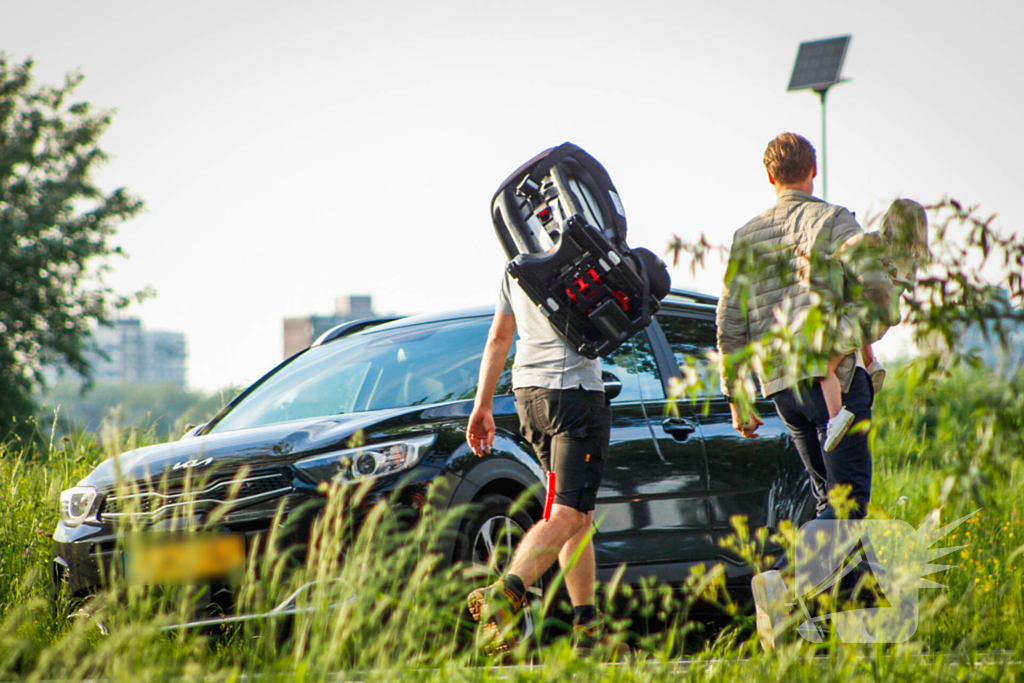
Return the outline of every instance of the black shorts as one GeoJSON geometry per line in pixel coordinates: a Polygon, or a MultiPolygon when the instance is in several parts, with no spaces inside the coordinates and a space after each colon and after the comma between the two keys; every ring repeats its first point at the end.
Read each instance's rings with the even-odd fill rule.
{"type": "Polygon", "coordinates": [[[555,503],[568,506],[585,513],[593,510],[609,450],[611,412],[605,393],[580,389],[560,390],[529,387],[515,390],[516,404],[522,436],[530,442],[544,469],[555,473],[555,503]]]}

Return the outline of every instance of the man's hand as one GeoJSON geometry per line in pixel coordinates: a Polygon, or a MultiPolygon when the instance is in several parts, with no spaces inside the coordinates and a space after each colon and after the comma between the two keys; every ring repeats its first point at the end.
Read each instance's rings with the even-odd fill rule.
{"type": "Polygon", "coordinates": [[[746,422],[742,421],[737,405],[729,403],[732,415],[733,428],[745,438],[757,438],[756,430],[765,423],[756,414],[751,413],[746,422]]]}
{"type": "Polygon", "coordinates": [[[497,312],[494,317],[481,360],[477,394],[474,403],[474,407],[468,422],[466,435],[467,442],[474,453],[481,457],[489,452],[495,438],[495,427],[492,402],[497,383],[504,368],[507,357],[512,344],[516,328],[514,316],[497,312]]]}
{"type": "Polygon", "coordinates": [[[467,442],[473,452],[481,457],[490,452],[495,436],[495,426],[492,409],[475,406],[467,424],[467,442]]]}

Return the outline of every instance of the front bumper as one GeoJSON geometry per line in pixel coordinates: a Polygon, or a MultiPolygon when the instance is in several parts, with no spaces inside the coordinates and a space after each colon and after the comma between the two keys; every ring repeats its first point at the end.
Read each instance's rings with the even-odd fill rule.
{"type": "MultiPolygon", "coordinates": [[[[111,579],[124,576],[123,552],[118,543],[117,529],[114,522],[107,520],[94,520],[71,528],[60,522],[55,529],[51,567],[51,577],[55,592],[64,591],[69,597],[84,598],[111,584],[111,579]]],[[[303,561],[312,523],[326,499],[316,489],[296,482],[296,490],[284,497],[284,513],[277,515],[282,497],[263,501],[224,516],[218,526],[219,531],[242,533],[245,537],[246,553],[249,557],[255,539],[267,536],[276,519],[287,520],[292,517],[288,529],[278,536],[286,546],[299,546],[300,550],[294,556],[297,561],[303,561]]],[[[411,523],[416,519],[427,498],[430,486],[439,479],[458,478],[428,467],[421,467],[405,477],[399,495],[394,495],[393,487],[399,478],[384,483],[380,490],[370,492],[363,502],[363,507],[368,509],[374,503],[392,497],[392,509],[411,523]]],[[[447,508],[454,485],[448,481],[437,503],[447,508]]],[[[149,528],[156,530],[170,530],[163,524],[152,524],[149,528]]],[[[439,548],[444,555],[446,548],[439,548]]]]}
{"type": "MultiPolygon", "coordinates": [[[[124,560],[123,549],[119,544],[116,530],[110,525],[83,524],[77,527],[68,527],[61,522],[55,530],[51,566],[51,579],[55,592],[63,591],[70,598],[85,598],[114,583],[124,576],[124,560]]],[[[270,530],[274,517],[270,516],[263,519],[224,527],[220,530],[244,534],[247,556],[256,537],[265,537],[270,530]]],[[[286,542],[298,542],[303,543],[307,540],[296,534],[286,534],[286,542]]]]}
{"type": "Polygon", "coordinates": [[[108,527],[86,523],[76,527],[69,527],[60,522],[54,532],[53,555],[51,566],[51,580],[55,591],[64,590],[69,597],[84,598],[106,584],[105,573],[108,577],[116,543],[116,537],[108,527]]]}

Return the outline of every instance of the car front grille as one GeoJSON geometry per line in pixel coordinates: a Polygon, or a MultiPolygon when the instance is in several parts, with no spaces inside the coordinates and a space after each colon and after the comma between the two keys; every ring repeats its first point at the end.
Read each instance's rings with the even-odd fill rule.
{"type": "Polygon", "coordinates": [[[182,483],[170,484],[165,491],[150,490],[128,493],[107,495],[100,508],[99,517],[104,520],[139,516],[150,517],[172,512],[177,507],[196,513],[205,513],[222,504],[228,504],[234,507],[270,499],[292,491],[291,480],[279,472],[254,473],[242,480],[222,479],[207,483],[203,487],[186,491],[182,483]]]}

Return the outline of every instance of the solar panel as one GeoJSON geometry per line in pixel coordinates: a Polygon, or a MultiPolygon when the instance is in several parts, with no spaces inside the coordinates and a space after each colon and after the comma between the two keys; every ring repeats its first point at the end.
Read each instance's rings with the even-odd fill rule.
{"type": "Polygon", "coordinates": [[[851,35],[801,43],[788,88],[789,91],[805,89],[821,90],[841,81],[840,74],[851,35]]]}

